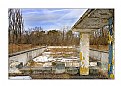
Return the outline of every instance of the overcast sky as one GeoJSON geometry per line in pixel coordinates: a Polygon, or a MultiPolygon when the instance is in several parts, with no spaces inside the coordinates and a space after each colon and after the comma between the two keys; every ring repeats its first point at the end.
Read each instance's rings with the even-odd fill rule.
{"type": "Polygon", "coordinates": [[[50,9],[32,9],[28,8],[30,9],[22,9],[22,12],[24,20],[24,25],[25,29],[34,27],[39,26],[37,27],[41,26],[44,30],[56,29],[60,29],[64,26],[73,26],[76,22],[83,14],[87,9],[59,9],[61,8],[54,9],[48,8],[50,9]]]}

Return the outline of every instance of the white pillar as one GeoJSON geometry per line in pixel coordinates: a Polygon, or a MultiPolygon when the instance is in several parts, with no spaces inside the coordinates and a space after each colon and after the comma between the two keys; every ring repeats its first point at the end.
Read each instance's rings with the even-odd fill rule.
{"type": "Polygon", "coordinates": [[[89,34],[87,33],[83,33],[81,34],[80,35],[80,62],[81,60],[80,65],[80,75],[89,75],[89,34]]]}

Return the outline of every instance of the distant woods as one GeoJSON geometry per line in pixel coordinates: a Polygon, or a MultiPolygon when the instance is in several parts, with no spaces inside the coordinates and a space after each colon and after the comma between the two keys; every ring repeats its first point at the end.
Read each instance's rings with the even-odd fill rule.
{"type": "Polygon", "coordinates": [[[104,26],[106,27],[99,29],[96,31],[90,34],[90,45],[108,45],[108,26],[104,26]]]}
{"type": "Polygon", "coordinates": [[[36,28],[32,28],[25,31],[24,32],[22,35],[22,39],[21,43],[24,44],[30,44],[40,46],[47,46],[45,45],[52,46],[56,46],[63,45],[61,46],[74,45],[79,45],[79,39],[78,34],[73,34],[71,30],[66,31],[68,32],[63,31],[55,30],[44,31],[41,27],[34,27],[36,28]]]}
{"type": "MultiPolygon", "coordinates": [[[[64,46],[74,45],[78,46],[79,44],[79,34],[75,34],[70,30],[69,29],[71,28],[66,28],[64,27],[60,30],[54,30],[44,31],[42,27],[41,26],[39,27],[29,28],[26,30],[24,30],[24,20],[22,16],[22,13],[20,9],[8,9],[8,19],[9,27],[8,25],[9,39],[9,44],[29,44],[37,46],[46,46],[44,45],[57,46],[61,45],[64,46]]],[[[107,28],[102,28],[102,29],[90,34],[90,44],[93,45],[107,45],[108,43],[108,33],[107,28]]]]}

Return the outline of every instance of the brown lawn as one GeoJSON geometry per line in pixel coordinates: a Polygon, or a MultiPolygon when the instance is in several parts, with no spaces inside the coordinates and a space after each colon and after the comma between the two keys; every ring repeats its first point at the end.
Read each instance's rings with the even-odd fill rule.
{"type": "Polygon", "coordinates": [[[9,52],[9,54],[22,51],[34,48],[38,47],[39,46],[34,46],[30,44],[9,44],[8,48],[9,52]]]}
{"type": "Polygon", "coordinates": [[[106,51],[108,51],[108,45],[99,45],[101,46],[97,45],[90,45],[90,48],[101,50],[106,51]]]}

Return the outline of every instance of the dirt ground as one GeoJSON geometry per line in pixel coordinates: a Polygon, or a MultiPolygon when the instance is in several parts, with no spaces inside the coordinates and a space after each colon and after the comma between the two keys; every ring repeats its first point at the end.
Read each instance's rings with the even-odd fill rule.
{"type": "MultiPolygon", "coordinates": [[[[108,79],[108,77],[101,75],[92,75],[82,76],[78,74],[74,75],[65,73],[60,74],[46,73],[41,73],[39,74],[31,74],[27,75],[28,76],[30,76],[33,80],[36,79],[108,79]]],[[[26,76],[26,75],[23,74],[18,74],[20,75],[16,74],[18,75],[14,74],[9,74],[9,76],[26,76]]]]}

